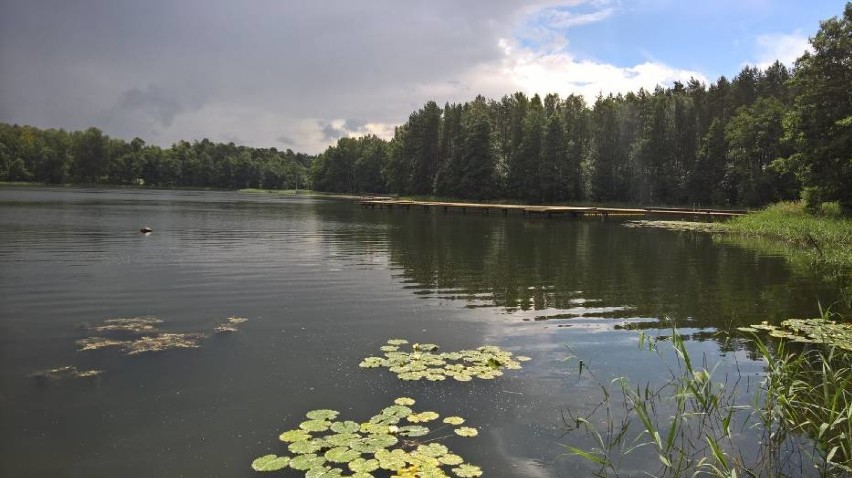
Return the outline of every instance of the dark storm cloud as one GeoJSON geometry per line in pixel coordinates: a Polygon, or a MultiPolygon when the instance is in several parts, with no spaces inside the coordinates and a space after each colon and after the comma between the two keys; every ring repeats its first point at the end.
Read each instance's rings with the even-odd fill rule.
{"type": "Polygon", "coordinates": [[[352,119],[345,119],[340,126],[324,121],[320,121],[317,123],[324,140],[331,142],[335,141],[340,138],[346,136],[358,136],[363,135],[369,132],[367,128],[367,122],[362,120],[352,119]]]}
{"type": "Polygon", "coordinates": [[[336,127],[327,122],[321,121],[318,124],[324,140],[331,142],[337,140],[347,134],[345,129],[336,127]]]}
{"type": "Polygon", "coordinates": [[[346,119],[343,125],[343,128],[351,132],[355,132],[362,133],[366,131],[367,122],[362,120],[352,119],[346,119]]]}
{"type": "Polygon", "coordinates": [[[155,0],[143,2],[126,0],[2,0],[0,19],[0,121],[79,129],[92,125],[101,127],[109,134],[128,137],[145,134],[150,142],[166,144],[181,138],[193,139],[204,136],[217,140],[236,135],[252,143],[270,145],[282,134],[295,140],[293,148],[319,148],[304,137],[312,133],[304,125],[325,122],[316,135],[329,140],[341,132],[357,131],[367,123],[400,123],[427,99],[427,93],[416,94],[418,86],[454,81],[472,66],[500,59],[499,36],[510,34],[519,3],[508,0],[481,2],[429,1],[289,1],[155,0]],[[347,118],[363,118],[362,123],[334,127],[331,122],[347,118]]]}
{"type": "Polygon", "coordinates": [[[118,101],[117,108],[122,111],[137,111],[148,115],[154,118],[164,126],[171,126],[174,117],[185,109],[180,100],[169,94],[161,88],[151,85],[146,89],[142,90],[137,88],[134,88],[122,94],[118,101]]]}
{"type": "Polygon", "coordinates": [[[289,146],[295,144],[295,141],[291,138],[287,136],[283,135],[280,136],[275,139],[280,143],[286,146],[289,146]]]}

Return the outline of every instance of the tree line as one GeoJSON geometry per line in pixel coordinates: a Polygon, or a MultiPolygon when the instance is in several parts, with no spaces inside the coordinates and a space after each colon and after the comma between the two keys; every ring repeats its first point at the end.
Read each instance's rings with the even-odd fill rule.
{"type": "Polygon", "coordinates": [[[29,181],[56,184],[76,183],[87,184],[141,185],[163,187],[208,187],[226,189],[257,188],[276,189],[305,188],[309,186],[309,169],[312,157],[292,150],[279,151],[274,148],[254,148],[227,143],[214,143],[207,139],[191,142],[181,141],[167,148],[147,144],[138,137],[128,142],[122,139],[109,137],[96,128],[70,132],[60,129],[45,129],[0,123],[0,179],[11,181],[29,181]]]}
{"type": "Polygon", "coordinates": [[[779,200],[803,197],[811,204],[838,200],[848,211],[852,206],[852,5],[847,3],[843,17],[824,21],[811,43],[813,51],[801,56],[792,70],[778,62],[766,68],[744,67],[731,81],[723,76],[708,86],[694,79],[667,87],[615,95],[599,95],[590,107],[582,96],[533,95],[517,93],[495,100],[479,96],[469,103],[439,105],[430,100],[397,129],[389,142],[374,136],[343,138],[317,157],[311,168],[314,188],[324,191],[444,196],[485,200],[508,199],[537,203],[581,201],[732,206],[758,206],[779,200]]]}
{"type": "Polygon", "coordinates": [[[149,186],[282,189],[306,187],[330,192],[429,195],[482,200],[506,199],[537,203],[585,201],[716,206],[758,206],[782,199],[803,198],[811,205],[837,200],[847,211],[852,210],[852,45],[852,2],[846,4],[843,16],[825,21],[811,42],[812,50],[798,59],[792,71],[778,61],[764,70],[748,66],[730,80],[723,76],[709,86],[696,80],[624,94],[599,95],[590,107],[582,96],[512,94],[496,100],[479,96],[470,102],[440,106],[432,100],[411,115],[388,142],[375,136],[342,139],[315,158],[301,153],[202,141],[181,141],[167,148],[105,136],[98,128],[72,132],[0,123],[0,180],[54,183],[133,184],[149,186]]]}

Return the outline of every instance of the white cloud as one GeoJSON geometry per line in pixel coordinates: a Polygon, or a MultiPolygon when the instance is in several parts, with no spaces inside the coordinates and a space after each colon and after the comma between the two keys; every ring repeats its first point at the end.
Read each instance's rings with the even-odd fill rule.
{"type": "Polygon", "coordinates": [[[615,12],[614,8],[610,7],[598,11],[580,14],[562,10],[550,9],[542,13],[541,20],[548,26],[552,28],[568,28],[576,26],[598,22],[610,17],[615,12]]]}
{"type": "MultiPolygon", "coordinates": [[[[507,40],[500,40],[504,55],[500,62],[478,65],[469,69],[461,85],[476,85],[478,93],[497,98],[515,91],[522,91],[530,95],[535,94],[557,93],[563,97],[572,94],[582,94],[589,103],[599,94],[636,92],[641,88],[652,90],[658,85],[665,86],[675,81],[687,82],[691,77],[707,83],[707,78],[700,72],[672,67],[660,62],[652,61],[625,67],[587,60],[578,60],[566,51],[537,52],[527,48],[520,48],[507,40]]],[[[455,95],[466,91],[462,88],[458,88],[455,95]]]]}
{"type": "Polygon", "coordinates": [[[793,65],[796,59],[806,51],[811,49],[808,41],[808,37],[799,31],[789,34],[767,34],[761,35],[756,38],[756,52],[755,65],[761,68],[766,68],[772,64],[777,60],[786,65],[793,65]]]}

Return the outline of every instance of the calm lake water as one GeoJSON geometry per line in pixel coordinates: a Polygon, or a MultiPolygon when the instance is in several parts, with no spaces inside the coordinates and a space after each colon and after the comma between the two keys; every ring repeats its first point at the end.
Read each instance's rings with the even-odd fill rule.
{"type": "Polygon", "coordinates": [[[585,462],[565,455],[564,444],[588,445],[582,437],[564,434],[563,410],[587,410],[598,401],[597,387],[565,359],[576,354],[604,380],[623,375],[638,383],[661,379],[660,357],[638,348],[640,331],[667,335],[671,317],[688,336],[690,349],[711,359],[737,357],[742,374],[758,381],[761,368],[743,351],[727,346],[719,330],[760,321],[814,315],[818,299],[830,304],[833,291],[815,278],[792,271],[781,257],[767,257],[733,245],[718,244],[708,234],[625,228],[616,221],[538,219],[362,209],[354,202],[220,192],[0,188],[0,476],[128,477],[254,476],[249,463],[260,454],[286,452],[277,434],[298,425],[306,411],[319,408],[340,409],[343,418],[364,421],[400,395],[418,399],[417,409],[464,417],[481,432],[476,439],[449,438],[445,444],[492,477],[588,476],[594,469],[585,462]],[[534,359],[493,381],[402,382],[385,370],[358,368],[361,358],[373,356],[389,337],[436,343],[448,351],[493,344],[534,359]],[[92,335],[91,327],[113,317],[159,316],[166,331],[208,333],[230,315],[249,318],[237,333],[213,335],[198,348],[128,356],[111,350],[77,352],[76,341],[92,335]],[[29,374],[68,365],[106,370],[96,379],[36,380],[29,374]],[[147,236],[137,231],[146,224],[155,230],[147,236]]]}

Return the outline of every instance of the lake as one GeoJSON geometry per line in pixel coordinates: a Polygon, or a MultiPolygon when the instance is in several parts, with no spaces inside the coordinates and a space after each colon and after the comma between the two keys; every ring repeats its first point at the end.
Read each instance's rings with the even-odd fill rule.
{"type": "MultiPolygon", "coordinates": [[[[602,380],[625,375],[637,384],[662,379],[661,357],[639,348],[640,333],[668,335],[673,320],[687,337],[689,350],[710,360],[734,358],[742,376],[759,382],[761,368],[749,351],[728,342],[720,331],[761,321],[816,315],[817,302],[832,303],[834,291],[815,277],[791,269],[782,257],[766,256],[701,233],[626,228],[618,221],[551,219],[414,211],[363,209],[351,201],[230,192],[23,188],[2,188],[0,200],[0,476],[127,477],[255,476],[249,465],[256,456],[286,452],[278,433],[298,426],[307,410],[327,408],[341,411],[341,418],[364,421],[401,395],[417,399],[417,409],[464,417],[481,432],[475,439],[447,438],[444,444],[492,477],[587,476],[596,469],[579,458],[567,456],[564,444],[589,445],[585,438],[565,433],[564,411],[593,408],[600,390],[586,375],[578,376],[575,355],[602,380]],[[393,337],[440,345],[444,351],[496,345],[532,360],[494,380],[402,382],[385,369],[362,369],[357,364],[393,337]],[[248,318],[234,333],[211,334],[196,348],[126,355],[114,349],[78,351],[77,341],[88,337],[109,318],[156,316],[166,332],[208,334],[231,315],[248,318]],[[95,378],[39,379],[33,373],[70,365],[105,371],[95,378]],[[141,226],[151,226],[153,233],[140,234],[141,226]]],[[[644,465],[639,457],[624,468],[637,472],[644,465]]],[[[302,476],[289,470],[277,476],[302,476]]]]}

